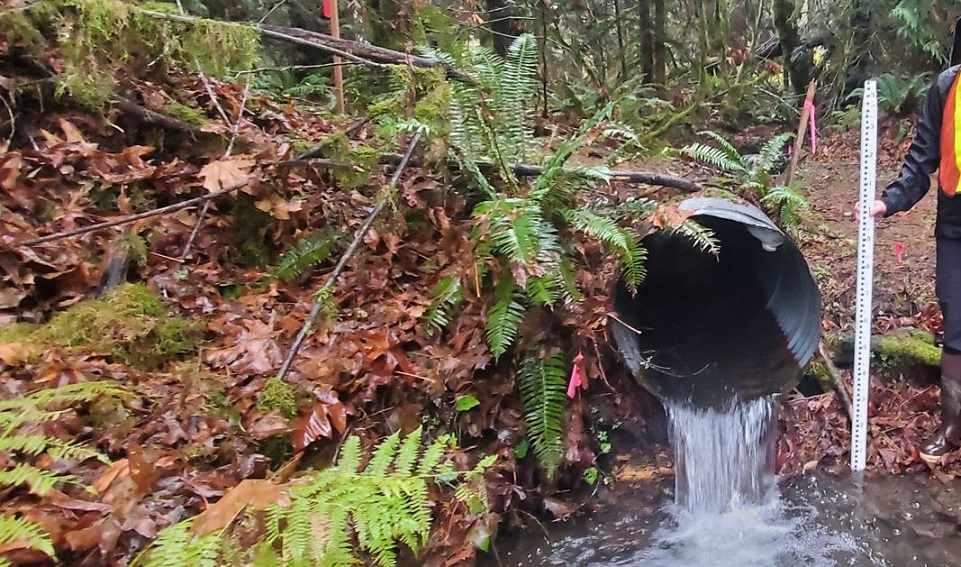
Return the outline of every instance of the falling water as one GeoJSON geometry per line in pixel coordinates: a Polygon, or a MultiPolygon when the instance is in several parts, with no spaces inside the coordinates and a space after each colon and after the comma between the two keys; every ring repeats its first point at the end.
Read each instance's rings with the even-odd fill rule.
{"type": "Polygon", "coordinates": [[[821,567],[836,566],[838,557],[858,555],[856,542],[850,536],[817,527],[813,510],[788,510],[780,500],[774,469],[776,430],[775,397],[766,397],[734,404],[727,411],[667,405],[671,442],[675,455],[675,498],[668,510],[673,521],[654,533],[654,544],[641,555],[619,564],[651,567],[712,566],[761,567],[807,565],[821,567]]]}
{"type": "Polygon", "coordinates": [[[737,404],[727,411],[671,405],[667,406],[670,423],[670,436],[676,459],[676,488],[675,499],[679,509],[689,514],[719,513],[731,511],[745,504],[761,504],[770,498],[774,485],[774,458],[772,436],[776,423],[774,416],[774,398],[767,397],[737,404]]]}

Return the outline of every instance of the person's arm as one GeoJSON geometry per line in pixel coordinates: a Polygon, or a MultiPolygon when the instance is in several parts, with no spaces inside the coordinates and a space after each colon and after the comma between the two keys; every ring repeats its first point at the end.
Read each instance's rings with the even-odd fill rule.
{"type": "Polygon", "coordinates": [[[884,206],[883,212],[876,202],[872,209],[871,214],[882,214],[886,217],[910,209],[925,196],[930,186],[930,175],[937,170],[940,160],[940,141],[943,111],[946,97],[954,78],[953,74],[949,77],[942,74],[930,88],[918,123],[916,135],[908,151],[898,178],[883,191],[879,200],[884,206]]]}

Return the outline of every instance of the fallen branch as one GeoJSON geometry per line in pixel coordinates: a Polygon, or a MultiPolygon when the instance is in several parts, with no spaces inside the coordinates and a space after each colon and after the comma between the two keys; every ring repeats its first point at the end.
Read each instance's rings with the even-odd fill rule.
{"type": "MultiPolygon", "coordinates": [[[[371,227],[375,219],[386,206],[388,201],[388,195],[384,194],[378,201],[376,205],[356,234],[354,238],[321,288],[316,294],[313,306],[301,329],[290,348],[277,376],[278,380],[284,380],[299,349],[324,306],[324,292],[332,288],[345,268],[348,261],[353,256],[371,227]]],[[[412,138],[387,187],[389,190],[395,187],[399,181],[401,175],[407,165],[416,146],[420,142],[421,132],[417,131],[412,138]]]]}
{"type": "Polygon", "coordinates": [[[119,218],[106,222],[50,235],[26,240],[17,244],[18,247],[36,245],[96,231],[133,222],[140,220],[173,212],[213,199],[236,190],[246,185],[246,181],[233,187],[226,188],[198,197],[156,209],[119,218]]]}
{"type": "MultiPolygon", "coordinates": [[[[330,35],[302,29],[268,24],[238,23],[236,24],[254,28],[263,36],[318,49],[367,66],[379,68],[389,65],[410,65],[423,68],[444,68],[447,76],[472,83],[477,82],[467,74],[452,67],[442,61],[393,50],[378,46],[341,38],[336,38],[330,35]]],[[[156,18],[184,22],[196,22],[204,19],[191,16],[171,14],[149,10],[142,10],[144,14],[156,18]]]]}
{"type": "Polygon", "coordinates": [[[851,395],[847,390],[844,385],[841,374],[835,365],[830,355],[827,351],[823,341],[819,341],[818,353],[831,377],[833,389],[837,392],[844,407],[847,413],[849,422],[852,418],[853,414],[853,404],[851,395]]]}
{"type": "MultiPolygon", "coordinates": [[[[687,179],[651,172],[629,171],[621,171],[613,170],[610,177],[617,181],[675,188],[688,193],[699,192],[702,188],[699,183],[687,179]]],[[[278,162],[279,167],[300,167],[312,165],[340,169],[354,169],[352,165],[319,158],[302,157],[297,159],[278,162]]],[[[530,164],[509,164],[514,173],[520,176],[533,177],[541,175],[544,171],[544,167],[530,164]]],[[[403,156],[396,154],[384,154],[379,159],[379,164],[384,165],[397,165],[403,160],[403,156]]],[[[483,162],[476,162],[481,171],[491,171],[499,169],[496,163],[483,162]]],[[[453,170],[459,169],[456,163],[450,162],[447,166],[453,170]]],[[[413,167],[421,167],[421,163],[415,161],[409,164],[413,167]]],[[[318,154],[312,150],[303,154],[309,156],[318,154]]]]}
{"type": "Polygon", "coordinates": [[[138,123],[153,126],[158,126],[170,130],[181,131],[196,135],[202,131],[197,127],[175,117],[150,110],[129,99],[120,98],[116,104],[118,109],[138,122],[138,123]]]}

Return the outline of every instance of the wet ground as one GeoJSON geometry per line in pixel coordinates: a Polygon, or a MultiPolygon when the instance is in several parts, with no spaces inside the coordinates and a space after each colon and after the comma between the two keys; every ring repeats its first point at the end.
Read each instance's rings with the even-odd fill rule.
{"type": "Polygon", "coordinates": [[[505,567],[536,567],[560,565],[665,567],[698,566],[763,567],[784,566],[834,566],[947,567],[961,564],[961,480],[944,483],[926,475],[869,477],[858,483],[853,479],[820,473],[797,477],[781,485],[779,498],[772,498],[768,504],[713,516],[702,516],[693,521],[677,516],[673,508],[673,486],[669,484],[653,496],[646,490],[621,495],[602,511],[567,522],[545,525],[546,533],[533,528],[516,540],[501,539],[498,544],[499,564],[505,567]]]}

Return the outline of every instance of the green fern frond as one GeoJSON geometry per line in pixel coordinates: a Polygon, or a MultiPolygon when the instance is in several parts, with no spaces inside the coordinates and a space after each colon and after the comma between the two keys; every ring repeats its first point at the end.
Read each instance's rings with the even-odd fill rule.
{"type": "Polygon", "coordinates": [[[745,164],[739,159],[732,159],[724,150],[698,143],[693,143],[682,148],[680,152],[688,155],[696,160],[723,171],[743,175],[747,175],[749,171],[745,164]]]}
{"type": "Polygon", "coordinates": [[[510,45],[503,73],[503,82],[499,85],[500,93],[498,104],[498,122],[503,125],[503,139],[506,155],[513,159],[521,160],[529,156],[537,147],[534,142],[533,131],[529,125],[532,99],[537,95],[537,42],[532,34],[521,34],[510,45]]]}
{"type": "Polygon", "coordinates": [[[378,446],[365,470],[363,474],[369,476],[382,476],[386,475],[390,466],[392,465],[397,454],[400,443],[399,431],[387,438],[378,446]]]}
{"type": "Polygon", "coordinates": [[[453,436],[449,435],[445,435],[440,437],[428,446],[423,455],[417,467],[416,476],[426,476],[434,474],[441,463],[447,449],[453,446],[454,440],[453,436]]]}
{"type": "Polygon", "coordinates": [[[191,531],[192,519],[188,519],[174,524],[161,531],[157,538],[149,549],[146,559],[145,567],[164,567],[172,565],[179,565],[195,567],[219,567],[221,552],[224,541],[219,532],[214,532],[197,538],[191,531]]]}
{"type": "Polygon", "coordinates": [[[620,203],[616,206],[617,213],[625,216],[632,220],[639,219],[643,219],[647,218],[654,213],[658,206],[657,202],[653,200],[645,198],[638,198],[632,197],[620,203]]]}
{"type": "Polygon", "coordinates": [[[301,276],[327,260],[337,248],[337,241],[331,234],[313,234],[300,239],[283,254],[274,270],[275,276],[285,282],[301,276]]]}
{"type": "Polygon", "coordinates": [[[31,407],[37,408],[62,405],[67,406],[96,400],[103,397],[123,398],[131,396],[130,392],[120,387],[115,382],[101,381],[93,382],[80,382],[52,388],[41,389],[26,396],[0,401],[0,412],[12,411],[19,412],[31,407]]]}
{"type": "Polygon", "coordinates": [[[612,219],[597,214],[589,210],[568,210],[565,215],[566,219],[575,229],[583,232],[599,240],[609,249],[618,254],[621,262],[623,277],[630,289],[636,289],[643,281],[646,276],[645,261],[648,253],[640,244],[638,238],[619,225],[612,219]]]}
{"type": "Polygon", "coordinates": [[[35,549],[42,552],[52,559],[56,557],[52,540],[49,534],[45,532],[41,526],[22,518],[16,518],[5,515],[0,515],[0,547],[6,547],[10,544],[17,543],[31,549],[35,549]]]}
{"type": "Polygon", "coordinates": [[[581,147],[594,128],[605,120],[609,119],[613,111],[614,103],[612,102],[604,106],[593,116],[582,124],[576,135],[561,143],[557,150],[549,157],[544,166],[542,173],[538,177],[528,199],[538,203],[548,199],[555,184],[557,177],[563,174],[563,167],[576,150],[581,147]]]}
{"type": "Polygon", "coordinates": [[[449,326],[451,313],[461,303],[463,296],[460,278],[453,275],[448,275],[441,278],[432,291],[432,299],[425,316],[430,327],[441,330],[449,326]]]}
{"type": "Polygon", "coordinates": [[[488,344],[495,359],[499,359],[508,350],[515,340],[526,310],[520,302],[516,292],[517,287],[512,277],[503,274],[494,289],[494,303],[488,315],[486,329],[488,344]]]}
{"type": "Polygon", "coordinates": [[[769,174],[775,171],[781,166],[784,157],[784,148],[788,141],[794,138],[795,133],[786,132],[777,135],[773,137],[765,143],[759,151],[760,159],[759,167],[769,174]]]}
{"type": "Polygon", "coordinates": [[[553,478],[560,464],[563,450],[563,414],[567,402],[566,393],[565,364],[563,355],[557,354],[542,360],[534,353],[524,359],[519,372],[519,386],[525,409],[525,420],[528,435],[539,463],[543,467],[549,478],[553,478]]]}
{"type": "Polygon", "coordinates": [[[774,210],[781,223],[785,227],[793,227],[798,225],[800,221],[800,212],[810,212],[810,204],[806,197],[793,188],[786,186],[780,186],[772,189],[765,195],[761,199],[761,203],[769,206],[774,210]]]}
{"type": "Polygon", "coordinates": [[[564,282],[558,276],[558,274],[550,274],[542,276],[537,276],[528,278],[525,291],[526,295],[531,302],[536,305],[550,306],[554,304],[560,296],[563,289],[564,282]]]}
{"type": "Polygon", "coordinates": [[[525,264],[533,260],[539,248],[538,242],[543,226],[538,210],[527,203],[523,199],[511,198],[482,203],[475,207],[474,217],[482,216],[486,221],[486,232],[493,243],[496,250],[509,260],[525,264]]]}
{"type": "Polygon", "coordinates": [[[675,228],[668,228],[662,229],[664,233],[673,234],[680,234],[686,236],[692,240],[694,245],[699,249],[714,255],[718,254],[720,250],[720,243],[712,230],[693,219],[687,219],[675,228]]]}
{"type": "Polygon", "coordinates": [[[78,481],[77,477],[52,472],[24,463],[19,463],[11,468],[0,470],[0,486],[28,486],[31,493],[39,495],[45,494],[61,483],[78,481]]]}
{"type": "MultiPolygon", "coordinates": [[[[446,471],[450,473],[445,482],[456,483],[455,497],[462,498],[478,515],[485,510],[474,507],[488,501],[482,475],[497,457],[484,459],[468,472],[459,472],[446,450],[454,445],[452,436],[442,436],[423,448],[423,430],[418,429],[406,437],[396,433],[381,441],[375,448],[368,464],[361,467],[361,441],[354,435],[347,440],[337,461],[333,466],[312,473],[290,484],[284,502],[269,506],[265,513],[262,541],[247,545],[254,558],[254,565],[283,565],[345,567],[359,564],[358,551],[364,552],[382,567],[394,567],[397,562],[399,546],[403,545],[415,553],[427,542],[432,522],[430,482],[440,482],[440,475],[446,471]]],[[[223,544],[231,541],[229,533],[209,534],[221,547],[208,544],[208,539],[195,539],[190,532],[191,519],[166,528],[148,551],[148,567],[154,567],[164,561],[177,565],[215,565],[207,561],[224,561],[223,544]]]]}
{"type": "Polygon", "coordinates": [[[725,138],[718,133],[713,131],[706,130],[699,132],[699,135],[705,135],[709,137],[717,143],[726,158],[731,162],[740,164],[746,170],[746,165],[739,151],[725,138]]]}
{"type": "Polygon", "coordinates": [[[348,473],[355,473],[359,471],[363,454],[359,438],[355,437],[351,437],[343,446],[336,466],[339,472],[348,473]]]}

